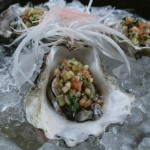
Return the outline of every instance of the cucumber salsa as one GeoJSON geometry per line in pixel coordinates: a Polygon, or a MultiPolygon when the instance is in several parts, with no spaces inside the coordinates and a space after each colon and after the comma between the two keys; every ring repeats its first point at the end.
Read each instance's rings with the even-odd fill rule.
{"type": "Polygon", "coordinates": [[[74,58],[70,60],[64,60],[60,62],[59,63],[57,67],[54,71],[54,76],[51,87],[54,95],[56,96],[56,100],[64,116],[65,116],[70,120],[74,120],[80,122],[82,122],[88,120],[94,120],[100,117],[102,114],[101,108],[104,102],[101,94],[97,92],[93,84],[94,80],[89,70],[89,65],[83,64],[75,59],[74,58]]]}

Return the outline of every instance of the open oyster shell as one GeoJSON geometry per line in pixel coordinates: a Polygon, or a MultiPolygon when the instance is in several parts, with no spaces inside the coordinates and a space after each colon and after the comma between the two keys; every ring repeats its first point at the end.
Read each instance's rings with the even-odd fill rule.
{"type": "MultiPolygon", "coordinates": [[[[133,45],[132,42],[120,39],[116,36],[115,35],[111,35],[111,37],[125,52],[125,53],[132,57],[135,57],[137,59],[141,58],[142,56],[146,56],[150,57],[150,47],[149,45],[147,46],[142,47],[133,45]]],[[[120,28],[122,28],[120,24],[121,23],[116,23],[112,25],[110,25],[111,28],[116,29],[116,30],[121,32],[122,29],[120,28]]]]}
{"type": "Polygon", "coordinates": [[[26,117],[29,122],[37,128],[39,128],[43,130],[47,138],[52,139],[63,139],[68,146],[71,147],[83,141],[92,135],[94,136],[98,136],[103,133],[108,125],[112,123],[122,123],[126,116],[130,114],[131,105],[134,99],[134,97],[130,95],[126,94],[119,90],[103,72],[100,61],[99,56],[96,49],[89,47],[83,47],[78,50],[70,50],[64,46],[58,45],[60,46],[52,46],[51,51],[47,56],[44,66],[37,80],[36,88],[35,86],[26,96],[25,99],[25,107],[26,117]],[[81,62],[85,64],[89,64],[90,68],[90,72],[92,73],[94,79],[94,83],[97,89],[101,91],[103,95],[104,99],[104,104],[102,109],[103,113],[102,117],[95,121],[89,121],[81,123],[71,121],[67,120],[64,116],[62,116],[57,112],[55,111],[50,102],[52,99],[50,100],[47,98],[46,93],[47,87],[49,83],[52,79],[54,70],[57,65],[58,61],[65,59],[70,59],[74,58],[81,62]]]}
{"type": "MultiPolygon", "coordinates": [[[[10,5],[10,7],[4,11],[5,12],[0,13],[0,43],[4,44],[8,44],[14,40],[16,38],[24,32],[19,32],[20,29],[20,31],[24,29],[24,26],[23,28],[21,21],[20,23],[19,17],[24,13],[26,9],[30,7],[33,8],[34,8],[32,4],[30,3],[28,3],[28,4],[23,7],[22,7],[18,4],[10,5]]],[[[43,11],[47,11],[49,9],[48,6],[42,6],[41,4],[41,8],[43,11]]]]}

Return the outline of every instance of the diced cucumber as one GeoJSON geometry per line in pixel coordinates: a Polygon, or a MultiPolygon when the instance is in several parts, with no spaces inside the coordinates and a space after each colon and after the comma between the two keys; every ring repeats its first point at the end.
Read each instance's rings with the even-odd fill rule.
{"type": "Polygon", "coordinates": [[[91,90],[89,88],[85,88],[85,94],[89,96],[91,94],[91,90]]]}
{"type": "Polygon", "coordinates": [[[66,78],[69,79],[71,79],[72,76],[71,75],[68,71],[66,74],[66,78]]]}
{"type": "Polygon", "coordinates": [[[74,75],[75,74],[71,71],[67,71],[66,74],[67,79],[71,79],[74,75]]]}
{"type": "Polygon", "coordinates": [[[25,23],[27,27],[31,27],[32,25],[32,23],[31,23],[28,21],[25,23]]]}
{"type": "Polygon", "coordinates": [[[134,38],[138,38],[139,34],[140,33],[135,33],[134,38]]]}
{"type": "Polygon", "coordinates": [[[64,106],[66,102],[65,103],[64,95],[62,94],[60,95],[59,95],[56,97],[59,105],[60,107],[64,106]]]}
{"type": "Polygon", "coordinates": [[[90,96],[89,94],[89,99],[91,99],[91,101],[94,97],[93,93],[91,92],[90,96]]]}
{"type": "Polygon", "coordinates": [[[70,89],[66,86],[64,86],[62,89],[63,92],[65,93],[70,89]]]}
{"type": "Polygon", "coordinates": [[[78,72],[77,75],[81,76],[83,74],[80,72],[78,72]]]}
{"type": "Polygon", "coordinates": [[[60,71],[57,67],[54,71],[55,76],[56,75],[60,73],[60,71]]]}
{"type": "Polygon", "coordinates": [[[93,82],[93,78],[89,78],[89,82],[92,83],[93,82]]]}
{"type": "Polygon", "coordinates": [[[135,38],[131,39],[131,40],[134,45],[138,45],[139,43],[138,39],[136,38],[135,38]]]}
{"type": "Polygon", "coordinates": [[[71,62],[71,63],[77,66],[79,64],[78,61],[74,60],[71,62]]]}
{"type": "Polygon", "coordinates": [[[69,74],[72,76],[74,76],[74,73],[71,71],[69,71],[69,74]]]}
{"type": "Polygon", "coordinates": [[[82,67],[84,65],[80,63],[79,62],[78,67],[82,67]]]}
{"type": "Polygon", "coordinates": [[[69,88],[70,90],[71,86],[71,82],[69,81],[65,83],[65,86],[69,88]]]}
{"type": "Polygon", "coordinates": [[[71,103],[68,98],[66,94],[65,97],[65,102],[69,105],[71,105],[71,103]]]}
{"type": "Polygon", "coordinates": [[[63,79],[65,83],[68,79],[66,75],[64,75],[63,78],[63,79]]]}
{"type": "Polygon", "coordinates": [[[77,66],[73,65],[72,64],[72,69],[73,71],[77,69],[77,66]]]}
{"type": "Polygon", "coordinates": [[[89,69],[89,65],[84,65],[84,69],[88,70],[89,69]]]}

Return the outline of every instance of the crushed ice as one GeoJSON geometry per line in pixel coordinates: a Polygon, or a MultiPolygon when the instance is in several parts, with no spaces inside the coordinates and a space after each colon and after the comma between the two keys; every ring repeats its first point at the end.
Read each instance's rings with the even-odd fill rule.
{"type": "MultiPolygon", "coordinates": [[[[107,130],[103,135],[101,139],[91,138],[77,146],[70,149],[75,150],[83,149],[87,150],[91,149],[96,150],[100,149],[103,150],[148,150],[150,149],[150,98],[150,58],[144,57],[139,60],[130,59],[132,70],[131,76],[128,76],[125,71],[125,66],[109,59],[104,56],[102,56],[105,66],[109,73],[117,77],[117,81],[120,87],[128,92],[136,95],[136,98],[134,106],[132,110],[132,115],[126,118],[126,122],[122,125],[115,125],[107,130]]],[[[22,95],[16,88],[13,78],[10,74],[11,64],[11,56],[6,55],[2,46],[0,46],[0,132],[2,136],[0,138],[0,149],[11,148],[16,150],[25,149],[33,149],[44,150],[49,149],[60,150],[67,149],[63,143],[54,141],[47,142],[42,133],[38,131],[29,124],[27,122],[25,118],[24,109],[23,111],[22,95]]],[[[115,10],[111,17],[107,18],[104,23],[108,24],[116,21],[116,13],[119,18],[122,14],[127,14],[127,12],[120,10],[115,10]]],[[[92,12],[98,15],[104,16],[107,12],[112,10],[112,7],[108,6],[109,7],[96,8],[92,8],[92,12]]],[[[84,6],[77,1],[73,1],[73,3],[67,5],[67,7],[79,9],[83,10],[84,6]]],[[[52,5],[56,5],[55,1],[51,1],[52,5]]],[[[64,0],[60,0],[64,4],[64,0]]]]}

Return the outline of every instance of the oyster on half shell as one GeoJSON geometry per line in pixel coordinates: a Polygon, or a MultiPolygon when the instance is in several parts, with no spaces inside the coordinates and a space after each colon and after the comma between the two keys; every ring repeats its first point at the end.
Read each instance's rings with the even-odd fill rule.
{"type": "MultiPolygon", "coordinates": [[[[111,35],[111,37],[125,52],[125,53],[132,57],[135,57],[137,59],[141,58],[142,56],[146,56],[150,57],[150,45],[144,46],[137,46],[133,45],[133,43],[129,41],[125,40],[123,40],[114,35],[111,35]]],[[[110,25],[110,27],[118,31],[122,32],[122,27],[120,23],[121,22],[110,25]]]]}
{"type": "Polygon", "coordinates": [[[35,23],[31,24],[31,20],[38,21],[39,20],[35,20],[39,17],[42,16],[43,11],[47,11],[48,7],[44,6],[38,9],[33,7],[32,4],[28,3],[26,6],[22,7],[18,4],[11,5],[9,8],[4,11],[5,12],[0,13],[0,43],[7,44],[11,43],[14,40],[20,35],[25,32],[18,32],[24,30],[24,28],[21,23],[19,18],[21,18],[28,28],[34,25],[37,25],[37,23],[35,23]],[[27,11],[29,15],[30,14],[32,14],[31,15],[27,17],[27,11]],[[31,11],[33,12],[34,10],[34,13],[30,13],[31,11]],[[30,20],[30,21],[27,22],[26,20],[30,20]],[[39,13],[40,13],[40,15],[38,14],[39,13]],[[30,6],[31,4],[31,8],[30,6]],[[38,17],[35,17],[36,16],[38,17]],[[30,19],[29,18],[30,16],[30,19]],[[38,11],[38,13],[37,12],[38,11]]]}
{"type": "Polygon", "coordinates": [[[30,92],[26,95],[25,100],[25,107],[26,117],[29,123],[30,123],[36,127],[43,130],[47,138],[52,139],[60,139],[64,140],[66,144],[70,147],[72,147],[88,138],[90,136],[98,136],[104,132],[106,127],[110,124],[115,123],[123,123],[126,116],[130,114],[131,105],[134,99],[134,96],[129,95],[121,91],[112,83],[111,78],[107,77],[104,73],[101,67],[101,63],[99,57],[99,55],[96,49],[92,47],[80,47],[80,50],[71,50],[62,45],[52,46],[50,53],[47,56],[45,62],[44,68],[42,69],[40,74],[37,80],[36,87],[30,90],[30,92]],[[90,66],[90,71],[92,74],[94,79],[94,83],[96,88],[101,90],[104,100],[104,104],[102,108],[103,114],[100,119],[92,121],[87,121],[82,123],[71,121],[66,118],[55,111],[50,102],[54,98],[52,95],[51,100],[46,96],[46,92],[49,81],[51,81],[53,77],[53,72],[57,65],[58,61],[66,59],[70,59],[74,58],[79,61],[90,66]]]}

